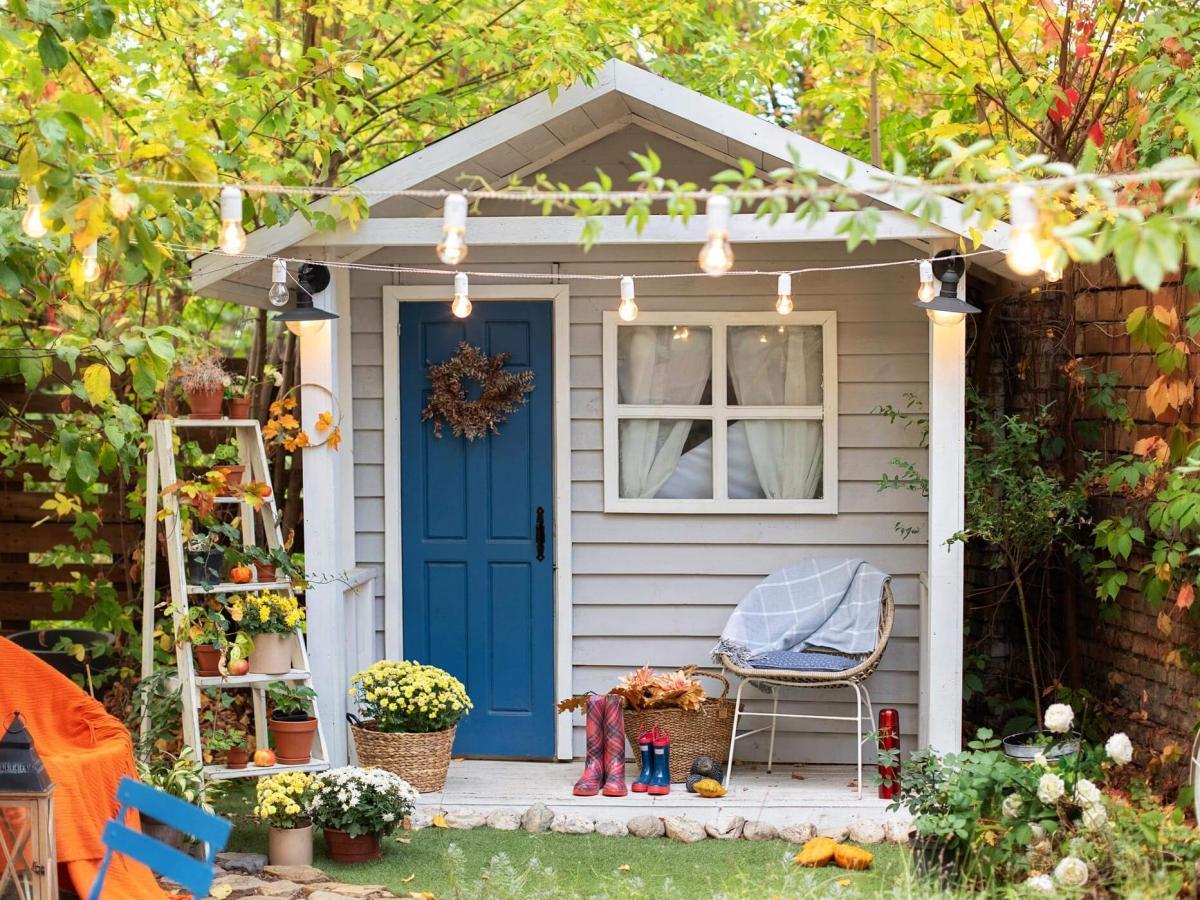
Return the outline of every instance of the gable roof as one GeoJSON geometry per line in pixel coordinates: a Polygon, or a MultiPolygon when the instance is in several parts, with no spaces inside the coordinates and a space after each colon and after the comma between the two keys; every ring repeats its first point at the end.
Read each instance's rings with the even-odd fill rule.
{"type": "MultiPolygon", "coordinates": [[[[764,171],[790,164],[793,156],[830,182],[857,189],[880,206],[901,209],[914,195],[907,191],[878,189],[883,170],[623,61],[612,60],[596,71],[590,81],[580,80],[553,99],[547,90],[490,115],[356,181],[353,185],[367,193],[372,215],[429,216],[440,214],[440,201],[389,196],[387,192],[418,188],[462,189],[451,179],[466,170],[503,182],[513,176],[522,177],[541,171],[543,167],[633,122],[730,163],[744,157],[764,171]]],[[[315,233],[316,229],[298,213],[286,223],[251,232],[245,253],[252,256],[274,256],[315,233]]],[[[256,263],[254,259],[232,259],[215,250],[198,256],[192,263],[192,288],[201,293],[256,263]]],[[[945,199],[931,222],[953,236],[968,237],[970,225],[957,201],[945,199]]],[[[983,235],[981,248],[1003,250],[1008,244],[1008,224],[998,223],[983,235]]],[[[332,202],[327,198],[312,204],[316,210],[331,212],[332,202]]],[[[981,264],[1007,275],[999,259],[981,264]]]]}

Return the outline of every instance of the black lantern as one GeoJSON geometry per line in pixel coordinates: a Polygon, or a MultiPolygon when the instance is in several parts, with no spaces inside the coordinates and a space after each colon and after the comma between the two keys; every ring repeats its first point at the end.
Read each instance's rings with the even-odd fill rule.
{"type": "Polygon", "coordinates": [[[33,741],[19,713],[14,713],[12,721],[0,741],[0,898],[16,897],[22,900],[57,900],[58,896],[52,795],[54,787],[34,746],[33,741]]]}
{"type": "Polygon", "coordinates": [[[934,276],[939,280],[941,285],[939,293],[929,301],[917,300],[913,305],[924,310],[931,321],[938,325],[950,325],[959,324],[967,314],[976,314],[980,312],[979,308],[959,298],[957,290],[960,281],[965,271],[965,260],[954,251],[944,250],[936,254],[932,264],[934,276]]]}
{"type": "Polygon", "coordinates": [[[306,263],[300,268],[297,278],[300,289],[295,295],[294,307],[276,315],[275,319],[284,323],[291,332],[298,336],[316,333],[324,327],[326,321],[340,318],[337,314],[314,307],[313,296],[322,291],[328,286],[331,277],[328,267],[313,263],[306,263]]]}

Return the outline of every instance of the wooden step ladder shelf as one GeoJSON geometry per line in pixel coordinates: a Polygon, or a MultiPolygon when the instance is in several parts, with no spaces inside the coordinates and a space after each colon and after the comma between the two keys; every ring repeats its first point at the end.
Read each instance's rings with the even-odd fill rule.
{"type": "MultiPolygon", "coordinates": [[[[142,677],[153,673],[156,596],[157,531],[161,523],[165,539],[175,629],[188,617],[188,597],[263,591],[295,595],[291,581],[200,584],[188,584],[177,494],[160,495],[161,486],[174,484],[178,479],[174,439],[178,429],[231,430],[247,480],[271,485],[269,467],[258,420],[236,419],[157,419],[150,423],[151,448],[148,454],[144,543],[142,677]],[[168,513],[159,523],[159,509],[168,513]]],[[[195,671],[191,643],[176,643],[176,663],[183,704],[183,740],[197,759],[203,760],[203,737],[200,727],[201,691],[221,689],[250,690],[254,722],[255,743],[258,748],[268,748],[267,693],[270,684],[279,682],[313,688],[305,637],[297,631],[291,671],[276,675],[259,674],[199,676],[195,671]]],[[[262,776],[283,772],[317,772],[330,768],[323,726],[314,703],[311,714],[318,719],[311,762],[299,765],[249,766],[236,770],[223,765],[203,765],[203,780],[213,781],[262,776]]],[[[282,545],[273,492],[258,507],[238,497],[216,497],[218,506],[241,505],[242,546],[253,546],[260,532],[269,551],[282,545]]]]}

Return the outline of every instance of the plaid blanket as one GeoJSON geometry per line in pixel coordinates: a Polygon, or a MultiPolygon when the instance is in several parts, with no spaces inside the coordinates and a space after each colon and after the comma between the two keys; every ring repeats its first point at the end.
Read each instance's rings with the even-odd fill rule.
{"type": "Polygon", "coordinates": [[[882,591],[890,576],[860,559],[810,558],[772,574],[750,591],[733,612],[712,652],[718,662],[723,653],[739,666],[753,667],[755,658],[770,652],[820,648],[855,655],[869,653],[875,646],[878,633],[882,591]]]}

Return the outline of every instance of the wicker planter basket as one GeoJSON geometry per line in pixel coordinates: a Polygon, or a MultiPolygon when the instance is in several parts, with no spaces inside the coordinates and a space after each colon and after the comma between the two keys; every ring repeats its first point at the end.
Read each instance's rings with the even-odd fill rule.
{"type": "Polygon", "coordinates": [[[457,725],[442,731],[423,733],[387,733],[374,730],[374,720],[360,721],[355,716],[350,723],[359,765],[363,767],[377,767],[393,773],[403,778],[419,793],[440,791],[444,787],[457,725]]]}
{"type": "Polygon", "coordinates": [[[718,673],[696,672],[695,676],[704,676],[722,681],[723,689],[719,698],[706,699],[699,710],[690,711],[677,708],[659,708],[624,711],[625,734],[633,751],[635,765],[641,765],[638,737],[656,725],[670,733],[670,782],[675,783],[685,782],[695,757],[706,754],[723,765],[727,760],[734,718],[734,702],[728,699],[729,681],[718,673]]]}

